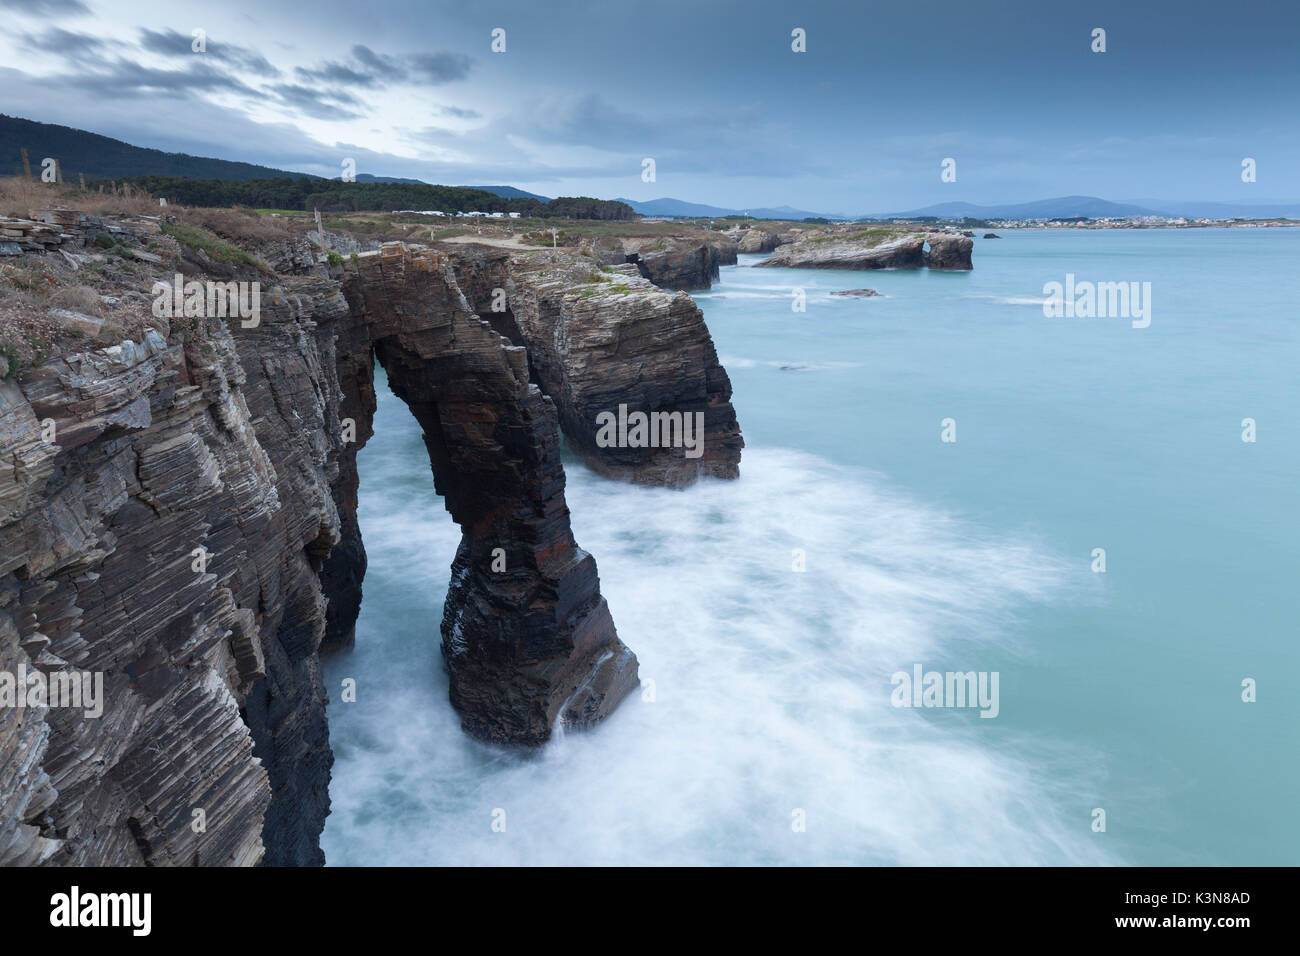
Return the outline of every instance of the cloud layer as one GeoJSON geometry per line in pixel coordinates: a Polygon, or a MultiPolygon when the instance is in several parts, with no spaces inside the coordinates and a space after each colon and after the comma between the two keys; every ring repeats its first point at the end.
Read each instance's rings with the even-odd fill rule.
{"type": "Polygon", "coordinates": [[[664,195],[735,207],[787,204],[827,212],[879,211],[953,200],[999,203],[1068,194],[1246,199],[1238,174],[1243,155],[1257,159],[1261,198],[1289,196],[1300,169],[1300,138],[1271,91],[1295,88],[1300,72],[1284,41],[1300,21],[1293,5],[1266,5],[1246,17],[1159,0],[1136,11],[1131,4],[1099,0],[1083,20],[1068,11],[1017,0],[995,7],[936,0],[923,24],[903,11],[835,2],[792,11],[784,3],[660,0],[652,17],[635,5],[509,3],[478,12],[443,0],[376,0],[360,10],[349,0],[324,0],[287,9],[233,0],[220,8],[177,0],[124,7],[90,0],[0,0],[10,27],[0,39],[0,111],[75,126],[140,144],[336,176],[342,158],[354,158],[359,171],[449,183],[512,183],[537,192],[648,199],[664,195]],[[1088,49],[1094,23],[1107,23],[1109,49],[1103,56],[1088,49]],[[956,158],[957,182],[940,181],[940,162],[956,158]],[[794,27],[805,30],[806,53],[790,47],[794,27]],[[657,180],[642,181],[642,160],[655,159],[657,180]]]}

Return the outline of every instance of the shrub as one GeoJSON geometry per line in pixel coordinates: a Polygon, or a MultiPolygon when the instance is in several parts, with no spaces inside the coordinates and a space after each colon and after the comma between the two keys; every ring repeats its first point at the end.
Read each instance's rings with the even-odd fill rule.
{"type": "Polygon", "coordinates": [[[50,296],[50,304],[56,307],[94,316],[103,316],[103,304],[99,295],[92,289],[83,285],[74,285],[61,288],[50,296]]]}
{"type": "Polygon", "coordinates": [[[162,231],[183,245],[202,252],[215,261],[238,265],[246,265],[270,272],[269,268],[257,258],[234,245],[201,228],[179,223],[171,223],[162,225],[162,231]]]}

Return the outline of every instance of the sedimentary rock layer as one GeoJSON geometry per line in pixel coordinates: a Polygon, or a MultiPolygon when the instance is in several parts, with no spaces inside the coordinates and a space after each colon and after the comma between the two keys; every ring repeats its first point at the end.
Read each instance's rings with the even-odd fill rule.
{"type": "Polygon", "coordinates": [[[315,569],[337,536],[338,517],[330,496],[332,366],[319,358],[329,335],[283,299],[265,304],[259,341],[241,357],[240,343],[221,325],[203,338],[157,335],[143,347],[115,347],[59,358],[1,387],[0,418],[0,672],[22,665],[51,674],[73,670],[103,674],[105,701],[101,718],[55,707],[0,711],[0,814],[6,820],[0,862],[116,865],[318,863],[330,761],[316,646],[324,630],[324,604],[315,569]]]}
{"type": "Polygon", "coordinates": [[[972,259],[973,241],[970,237],[948,234],[931,234],[927,239],[928,248],[925,254],[925,264],[932,269],[957,270],[972,270],[972,259]]]}
{"type": "Polygon", "coordinates": [[[793,243],[781,246],[768,258],[757,263],[761,267],[852,269],[918,268],[925,266],[937,269],[971,269],[972,240],[955,234],[907,232],[887,229],[869,229],[853,234],[804,237],[793,243]]]}
{"type": "Polygon", "coordinates": [[[604,598],[600,595],[594,560],[574,543],[564,499],[555,405],[529,378],[527,356],[471,311],[444,253],[430,251],[412,253],[396,243],[375,254],[361,255],[343,285],[354,317],[339,341],[340,354],[363,356],[372,348],[387,371],[390,385],[423,426],[437,488],[463,533],[444,610],[442,646],[450,673],[452,699],[468,731],[487,740],[537,744],[549,738],[556,718],[580,726],[605,717],[637,683],[636,658],[618,639],[604,598]]]}
{"type": "Polygon", "coordinates": [[[740,238],[738,244],[738,251],[742,253],[760,253],[774,251],[781,243],[779,235],[756,228],[749,228],[740,238]]]}
{"type": "Polygon", "coordinates": [[[516,343],[525,346],[535,379],[556,404],[567,442],[594,471],[638,483],[680,487],[702,476],[736,478],[743,442],[731,400],[731,386],[698,306],[687,295],[667,293],[639,276],[631,265],[599,267],[589,259],[562,251],[515,253],[483,246],[459,246],[453,254],[459,279],[476,310],[516,343]],[[621,405],[629,412],[675,414],[703,424],[699,449],[601,444],[601,413],[618,416],[621,405]]]}
{"type": "Polygon", "coordinates": [[[0,707],[0,864],[220,865],[321,863],[318,839],[328,807],[329,745],[318,650],[327,639],[346,643],[359,605],[364,556],[356,521],[356,449],[370,436],[375,355],[424,428],[437,485],[465,534],[453,564],[442,634],[456,705],[469,731],[483,738],[531,745],[547,739],[557,718],[579,726],[602,718],[637,683],[636,658],[618,639],[590,556],[576,546],[569,527],[554,405],[529,379],[527,357],[471,312],[443,255],[392,247],[359,256],[342,283],[320,276],[280,278],[263,294],[260,322],[156,323],[141,341],[63,355],[0,384],[0,673],[102,674],[104,711],[98,717],[33,698],[30,708],[0,707]]]}
{"type": "Polygon", "coordinates": [[[634,265],[642,276],[661,288],[677,291],[688,291],[710,288],[713,281],[718,278],[721,264],[735,264],[737,248],[735,243],[722,238],[709,242],[685,239],[669,238],[665,239],[630,239],[622,241],[623,260],[634,265]]]}

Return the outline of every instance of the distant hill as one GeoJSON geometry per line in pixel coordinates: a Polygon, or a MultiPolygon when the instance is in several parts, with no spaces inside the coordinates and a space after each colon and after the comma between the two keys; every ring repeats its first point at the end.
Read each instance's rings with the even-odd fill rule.
{"type": "MultiPolygon", "coordinates": [[[[666,217],[719,218],[746,215],[758,219],[782,219],[797,220],[820,217],[824,215],[787,206],[775,207],[758,207],[746,209],[733,209],[689,202],[666,197],[648,201],[638,201],[622,198],[615,201],[627,203],[637,212],[645,216],[666,217]]],[[[844,218],[836,215],[825,218],[844,218]]]]}
{"type": "Polygon", "coordinates": [[[243,180],[284,178],[317,178],[306,174],[246,163],[194,156],[133,146],[122,141],[71,127],[42,123],[0,114],[0,175],[21,175],[23,171],[20,149],[27,148],[34,175],[39,175],[41,160],[47,156],[58,159],[65,181],[75,181],[80,173],[88,179],[114,179],[147,175],[204,179],[243,180]]]}
{"type": "Polygon", "coordinates": [[[513,186],[465,186],[460,188],[474,189],[488,192],[503,198],[529,198],[544,202],[548,202],[552,198],[525,191],[513,186]]]}
{"type": "Polygon", "coordinates": [[[835,220],[848,218],[841,215],[813,212],[786,206],[778,207],[763,207],[747,209],[742,212],[754,218],[763,219],[786,220],[800,221],[804,219],[815,218],[823,218],[835,220]]]}
{"type": "MultiPolygon", "coordinates": [[[[449,213],[482,212],[518,213],[529,217],[632,221],[638,217],[634,211],[623,203],[586,197],[560,197],[543,203],[531,198],[504,198],[481,190],[406,182],[349,182],[320,178],[287,178],[252,180],[199,180],[182,177],[145,176],[124,178],[117,182],[135,184],[151,195],[163,197],[176,204],[205,207],[244,207],[260,209],[343,212],[354,211],[434,210],[449,213]]],[[[90,180],[90,188],[103,183],[90,180]]]]}
{"type": "Polygon", "coordinates": [[[664,217],[724,217],[730,215],[739,215],[736,211],[708,205],[687,202],[670,198],[664,198],[648,201],[637,201],[619,197],[617,201],[624,202],[642,215],[664,217]]]}
{"type": "Polygon", "coordinates": [[[1113,202],[1095,197],[1079,196],[1068,196],[1015,204],[978,205],[966,202],[948,202],[913,210],[871,216],[866,218],[912,218],[930,216],[941,218],[1008,219],[1043,219],[1081,217],[1096,218],[1171,215],[1166,212],[1133,204],[1113,202]]]}

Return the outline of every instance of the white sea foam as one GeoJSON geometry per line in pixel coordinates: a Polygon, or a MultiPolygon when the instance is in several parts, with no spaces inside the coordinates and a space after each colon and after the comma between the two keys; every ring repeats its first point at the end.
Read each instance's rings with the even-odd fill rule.
{"type": "Polygon", "coordinates": [[[1026,305],[1042,307],[1047,299],[1043,296],[1014,296],[979,294],[964,295],[963,298],[980,299],[998,304],[1011,305],[1026,305]]]}
{"type": "Polygon", "coordinates": [[[794,371],[818,371],[834,369],[856,368],[861,367],[861,363],[843,362],[831,362],[811,363],[794,360],[771,360],[753,359],[731,356],[722,356],[719,360],[723,367],[735,369],[744,368],[768,367],[794,371]]]}
{"type": "MultiPolygon", "coordinates": [[[[879,480],[800,453],[750,447],[738,482],[708,481],[674,492],[606,481],[570,464],[568,494],[577,540],[597,557],[604,591],[623,640],[639,654],[642,678],[653,680],[655,701],[634,694],[601,728],[561,736],[537,754],[524,756],[471,742],[459,729],[436,650],[441,599],[458,533],[430,492],[419,509],[389,488],[429,484],[427,463],[409,441],[401,455],[373,446],[362,453],[362,524],[371,561],[356,653],[328,661],[330,687],[345,675],[359,678],[357,704],[330,703],[331,731],[337,753],[324,846],[333,864],[1054,863],[1105,862],[1085,823],[1058,819],[1054,788],[1069,785],[1052,754],[1019,755],[969,714],[893,709],[889,674],[916,661],[981,669],[985,649],[1008,646],[1016,608],[1060,595],[1066,571],[1027,543],[980,538],[958,522],[889,492],[879,480]],[[791,571],[795,548],[806,553],[807,572],[791,571]],[[791,830],[795,810],[806,812],[806,833],[791,830]],[[504,811],[505,833],[491,829],[497,811],[504,811]]],[[[385,391],[379,414],[405,413],[385,391]]],[[[409,418],[382,427],[411,431],[409,418]]],[[[1071,754],[1071,774],[1081,773],[1079,754],[1071,754]]]]}

